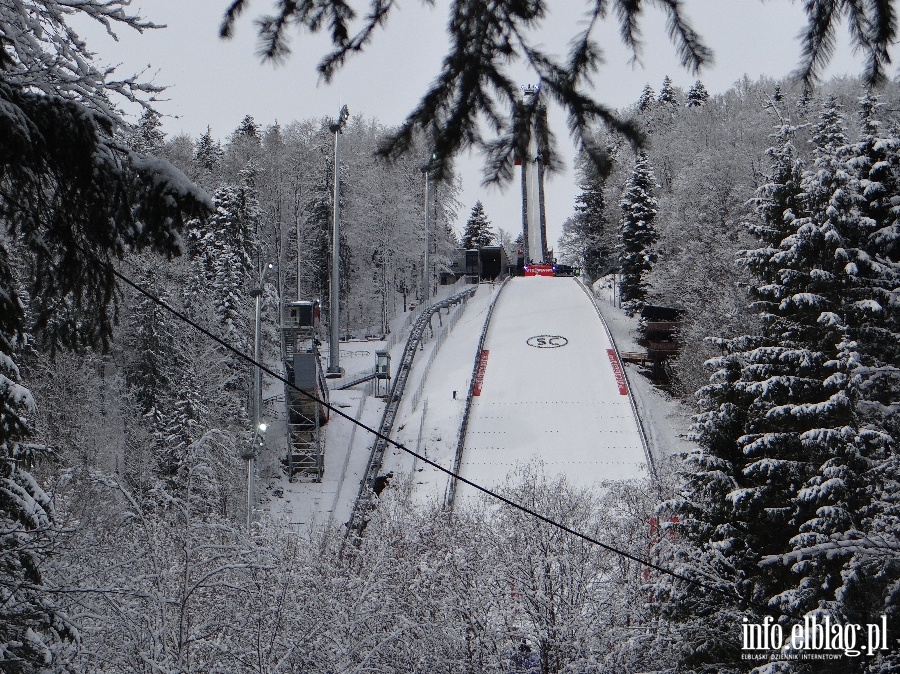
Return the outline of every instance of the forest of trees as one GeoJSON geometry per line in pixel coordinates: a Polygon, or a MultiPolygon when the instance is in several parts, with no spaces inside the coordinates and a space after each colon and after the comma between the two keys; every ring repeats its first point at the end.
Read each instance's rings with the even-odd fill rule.
{"type": "MultiPolygon", "coordinates": [[[[134,29],[147,28],[117,1],[0,3],[0,669],[5,672],[505,672],[888,673],[900,670],[900,452],[900,300],[900,128],[894,83],[873,92],[853,78],[833,81],[813,92],[791,82],[741,80],[723,94],[709,95],[699,80],[685,95],[668,78],[617,117],[648,138],[641,154],[588,103],[576,125],[586,141],[580,195],[560,245],[592,279],[631,263],[636,299],[683,309],[682,354],[674,364],[675,394],[695,412],[692,434],[699,450],[658,469],[653,481],[582,492],[547,474],[539,463],[520,467],[500,492],[585,537],[579,537],[506,505],[480,503],[449,513],[436,504],[413,508],[402,478],[382,498],[361,541],[347,546],[340,528],[302,531],[263,518],[249,532],[241,526],[240,448],[248,443],[249,367],[221,344],[204,340],[127,279],[243,352],[249,350],[251,296],[264,262],[277,262],[277,277],[263,289],[266,351],[276,352],[279,301],[296,297],[327,300],[334,137],[327,119],[261,126],[249,115],[228,136],[166,137],[153,109],[128,125],[111,100],[144,101],[157,90],[132,79],[108,81],[64,23],[70,10],[134,29]],[[863,625],[887,621],[890,646],[876,653],[830,661],[743,661],[738,636],[742,622],[792,624],[809,615],[863,625]]],[[[474,116],[444,130],[433,214],[432,269],[422,270],[424,121],[442,107],[438,102],[395,131],[357,114],[342,131],[343,331],[386,330],[388,319],[435,277],[454,246],[458,188],[448,162],[474,116]]],[[[880,71],[893,28],[862,40],[880,71]]],[[[498,171],[523,139],[512,134],[493,147],[498,171]]],[[[587,38],[572,54],[582,73],[595,51],[587,38]]],[[[577,115],[566,78],[554,69],[556,92],[577,115]]],[[[488,70],[506,33],[484,35],[488,70]]],[[[702,61],[702,47],[684,30],[678,41],[702,61]]],[[[490,223],[475,211],[479,232],[490,223]]]]}
{"type": "MultiPolygon", "coordinates": [[[[828,615],[840,623],[871,624],[884,617],[896,631],[900,578],[897,531],[900,496],[897,414],[900,403],[900,248],[900,122],[895,85],[872,92],[853,79],[833,80],[812,96],[787,82],[744,80],[724,94],[698,101],[663,83],[666,96],[652,97],[650,85],[631,111],[649,135],[645,153],[640,156],[602,135],[616,161],[606,176],[582,166],[582,191],[559,248],[585,268],[621,272],[623,308],[638,300],[682,309],[681,352],[673,364],[674,392],[695,413],[692,434],[701,449],[684,457],[679,493],[658,507],[667,534],[655,551],[691,580],[663,578],[654,587],[656,617],[673,632],[672,640],[655,644],[641,666],[661,670],[675,651],[683,671],[742,671],[740,645],[728,630],[743,620],[758,624],[767,616],[786,626],[806,615],[828,615]]],[[[886,654],[812,665],[786,660],[770,671],[887,672],[898,666],[896,640],[886,654]]]]}

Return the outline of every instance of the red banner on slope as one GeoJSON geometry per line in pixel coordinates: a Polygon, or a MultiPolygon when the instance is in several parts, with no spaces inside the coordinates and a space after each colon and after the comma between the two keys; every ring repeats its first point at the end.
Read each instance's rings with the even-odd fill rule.
{"type": "Polygon", "coordinates": [[[614,349],[607,349],[608,356],[610,361],[620,394],[623,395],[628,395],[628,389],[626,379],[620,362],[614,349]]]}
{"type": "Polygon", "coordinates": [[[489,352],[488,350],[482,350],[480,354],[478,367],[475,378],[475,384],[473,392],[473,396],[480,396],[489,352]]]}

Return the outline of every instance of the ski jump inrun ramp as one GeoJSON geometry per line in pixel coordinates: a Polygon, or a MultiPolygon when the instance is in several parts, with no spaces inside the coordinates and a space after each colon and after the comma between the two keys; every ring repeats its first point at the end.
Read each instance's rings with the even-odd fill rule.
{"type": "MultiPolygon", "coordinates": [[[[499,296],[486,333],[459,466],[459,475],[480,485],[491,487],[502,483],[515,466],[536,459],[542,462],[548,475],[563,474],[574,487],[590,487],[606,480],[637,479],[648,475],[646,447],[630,396],[623,370],[607,330],[590,297],[574,278],[523,277],[511,279],[499,296]]],[[[461,482],[457,485],[456,499],[474,496],[477,491],[461,482]]]]}

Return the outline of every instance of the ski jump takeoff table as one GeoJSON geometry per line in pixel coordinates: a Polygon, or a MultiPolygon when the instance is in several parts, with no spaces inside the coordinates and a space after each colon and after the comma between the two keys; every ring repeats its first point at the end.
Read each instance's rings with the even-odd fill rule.
{"type": "MultiPolygon", "coordinates": [[[[646,460],[637,421],[634,416],[622,367],[592,302],[573,278],[531,277],[512,279],[501,295],[492,315],[478,369],[477,396],[473,398],[460,470],[461,476],[490,488],[502,482],[517,464],[539,459],[549,476],[562,473],[574,486],[592,486],[603,481],[646,477],[646,460]]],[[[459,496],[471,496],[475,491],[460,482],[459,496]]]]}

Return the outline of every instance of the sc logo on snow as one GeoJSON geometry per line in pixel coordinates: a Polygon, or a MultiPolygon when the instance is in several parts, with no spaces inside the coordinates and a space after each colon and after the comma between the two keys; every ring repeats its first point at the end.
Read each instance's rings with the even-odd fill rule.
{"type": "Polygon", "coordinates": [[[527,341],[527,345],[537,348],[558,348],[564,346],[568,343],[568,340],[564,337],[556,335],[540,335],[531,337],[527,341]]]}

